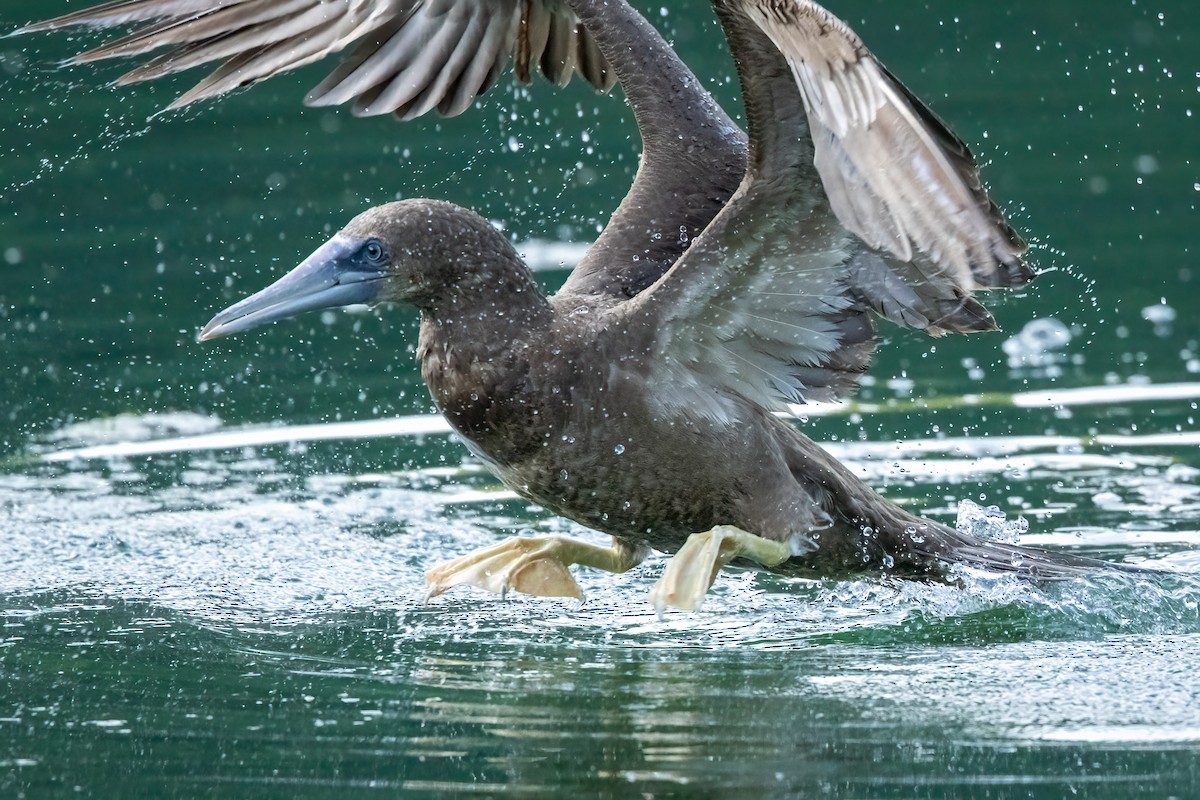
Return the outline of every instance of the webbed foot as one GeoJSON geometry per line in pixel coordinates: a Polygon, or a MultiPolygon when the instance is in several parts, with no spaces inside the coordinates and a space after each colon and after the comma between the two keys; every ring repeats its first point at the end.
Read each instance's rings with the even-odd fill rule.
{"type": "Polygon", "coordinates": [[[680,550],[669,560],[660,579],[651,590],[649,599],[660,616],[668,606],[685,610],[695,610],[699,608],[709,587],[713,584],[720,569],[736,558],[745,557],[766,566],[773,566],[786,560],[793,554],[788,544],[764,538],[732,526],[718,526],[709,531],[691,535],[680,550]]]}
{"type": "Polygon", "coordinates": [[[608,548],[560,537],[538,538],[512,537],[494,545],[476,550],[463,556],[430,569],[426,574],[427,591],[426,600],[441,594],[457,585],[470,585],[503,595],[510,590],[537,596],[583,598],[582,591],[568,569],[571,564],[586,565],[612,572],[624,572],[641,562],[647,551],[614,539],[613,547],[608,548]]]}

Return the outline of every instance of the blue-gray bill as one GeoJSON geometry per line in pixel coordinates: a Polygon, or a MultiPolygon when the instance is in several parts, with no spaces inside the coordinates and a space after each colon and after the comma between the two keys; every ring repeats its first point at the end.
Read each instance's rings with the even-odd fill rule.
{"type": "Polygon", "coordinates": [[[378,298],[383,272],[365,265],[356,256],[361,252],[361,243],[339,236],[326,243],[293,270],[268,287],[217,314],[200,332],[199,339],[204,341],[248,330],[267,323],[289,318],[308,311],[358,304],[371,304],[378,298]]]}

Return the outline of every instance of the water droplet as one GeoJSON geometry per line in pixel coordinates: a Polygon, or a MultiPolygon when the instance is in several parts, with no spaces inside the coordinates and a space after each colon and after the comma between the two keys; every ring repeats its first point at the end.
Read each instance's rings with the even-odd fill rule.
{"type": "Polygon", "coordinates": [[[625,448],[623,444],[619,444],[614,447],[614,453],[617,455],[621,455],[625,452],[625,448]]]}

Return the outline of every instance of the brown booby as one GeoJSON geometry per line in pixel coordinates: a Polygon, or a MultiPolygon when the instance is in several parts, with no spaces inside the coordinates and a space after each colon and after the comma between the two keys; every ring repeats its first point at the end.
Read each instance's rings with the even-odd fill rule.
{"type": "Polygon", "coordinates": [[[892,505],[775,412],[791,404],[836,398],[851,392],[872,358],[878,318],[935,335],[992,330],[996,323],[974,296],[979,290],[1020,286],[1033,278],[1024,243],[986,193],[970,149],[878,61],[844,22],[808,0],[713,0],[742,82],[749,138],[735,126],[653,28],[623,0],[118,0],[28,28],[145,23],[144,27],[75,60],[157,54],[123,80],[143,80],[223,58],[226,62],[176,104],[247,85],[354,44],[357,48],[306,99],[313,104],[353,102],[356,114],[460,113],[511,62],[524,80],[536,68],[561,83],[576,69],[601,90],[618,80],[635,115],[645,150],[633,185],[604,231],[558,292],[546,297],[505,235],[470,210],[436,200],[406,200],[368,209],[277,283],[217,314],[200,335],[213,339],[310,310],[359,303],[411,303],[422,312],[418,357],[433,400],[470,449],[520,496],[613,537],[609,548],[563,538],[512,538],[429,570],[430,595],[460,584],[554,596],[582,596],[567,566],[581,564],[612,571],[630,570],[651,548],[674,554],[651,594],[656,607],[695,608],[726,563],[809,578],[873,573],[944,580],[958,563],[1040,578],[1067,577],[1114,565],[1066,554],[981,540],[892,505]]]}

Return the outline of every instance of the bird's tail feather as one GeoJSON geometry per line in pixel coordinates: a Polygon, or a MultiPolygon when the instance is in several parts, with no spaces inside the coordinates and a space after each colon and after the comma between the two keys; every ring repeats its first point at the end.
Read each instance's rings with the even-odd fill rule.
{"type": "Polygon", "coordinates": [[[983,540],[948,527],[930,524],[919,541],[911,541],[912,552],[916,555],[948,567],[958,565],[1011,574],[1034,581],[1071,579],[1116,572],[1127,574],[1153,574],[1155,570],[1036,547],[983,540]]]}

